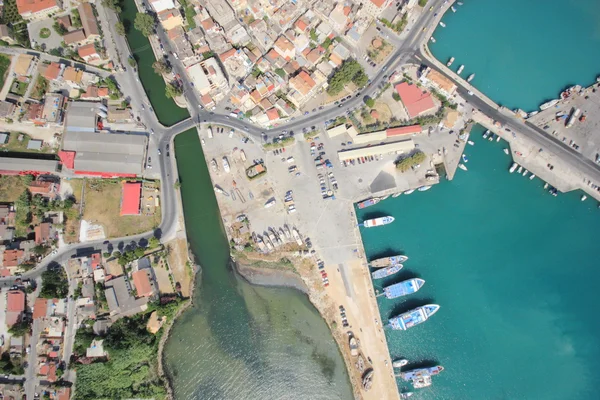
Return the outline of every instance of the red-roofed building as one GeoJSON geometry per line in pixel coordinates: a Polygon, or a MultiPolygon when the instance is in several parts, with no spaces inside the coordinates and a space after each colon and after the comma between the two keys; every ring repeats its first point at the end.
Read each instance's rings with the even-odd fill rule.
{"type": "Polygon", "coordinates": [[[54,198],[58,193],[60,188],[60,184],[52,182],[44,181],[33,181],[27,186],[32,195],[38,194],[44,197],[50,198],[54,198]]]}
{"type": "Polygon", "coordinates": [[[142,184],[139,182],[125,182],[123,185],[122,197],[121,206],[121,210],[120,215],[140,215],[140,205],[142,184]]]}
{"type": "Polygon", "coordinates": [[[25,309],[25,293],[19,290],[12,290],[7,293],[6,318],[6,326],[11,327],[17,323],[20,319],[21,315],[25,309]]]}
{"type": "Polygon", "coordinates": [[[47,66],[45,70],[43,75],[44,77],[45,78],[49,80],[53,80],[58,78],[61,72],[61,65],[58,63],[53,62],[48,65],[47,66]]]}
{"type": "Polygon", "coordinates": [[[400,96],[402,103],[403,103],[410,118],[416,117],[435,108],[435,105],[431,96],[428,92],[423,90],[416,85],[403,82],[395,86],[396,91],[400,96]]]}
{"type": "Polygon", "coordinates": [[[47,304],[48,300],[47,299],[38,297],[35,302],[34,304],[33,315],[33,319],[45,318],[47,311],[47,304]]]}
{"type": "Polygon", "coordinates": [[[412,126],[407,126],[387,129],[386,132],[386,136],[389,137],[399,136],[406,135],[410,135],[417,134],[422,132],[421,126],[419,125],[410,125],[412,126]]]}
{"type": "Polygon", "coordinates": [[[57,368],[55,363],[51,362],[52,363],[45,363],[41,365],[39,371],[39,375],[46,377],[45,381],[46,380],[50,382],[55,382],[56,380],[56,370],[57,368]]]}
{"type": "Polygon", "coordinates": [[[271,121],[275,121],[279,119],[280,118],[279,115],[278,110],[274,108],[271,108],[265,112],[270,122],[271,121]]]}
{"type": "Polygon", "coordinates": [[[21,264],[24,260],[25,252],[21,249],[16,249],[12,250],[5,250],[3,254],[3,267],[16,267],[21,264]]]}
{"type": "Polygon", "coordinates": [[[74,161],[76,153],[73,151],[68,151],[60,150],[58,154],[61,161],[64,167],[68,169],[74,169],[74,161]]]}
{"type": "Polygon", "coordinates": [[[362,3],[365,11],[372,16],[376,17],[386,8],[392,3],[392,0],[364,0],[360,2],[362,3]]]}
{"type": "Polygon", "coordinates": [[[38,225],[34,227],[35,241],[36,244],[39,245],[47,243],[51,238],[51,224],[46,222],[38,225]]]}
{"type": "Polygon", "coordinates": [[[40,19],[46,16],[51,13],[61,11],[56,0],[17,0],[16,3],[18,11],[21,16],[26,19],[40,19]]]}
{"type": "Polygon", "coordinates": [[[101,56],[97,53],[96,49],[95,44],[91,43],[83,46],[80,46],[77,51],[78,51],[78,55],[86,62],[88,63],[101,60],[101,56]]]}
{"type": "Polygon", "coordinates": [[[221,62],[224,62],[229,58],[235,55],[237,51],[237,49],[233,48],[219,55],[219,58],[221,62]]]}
{"type": "Polygon", "coordinates": [[[137,293],[137,297],[152,297],[156,293],[156,289],[153,280],[150,276],[152,272],[148,269],[143,269],[132,273],[132,277],[133,283],[137,293]]]}
{"type": "Polygon", "coordinates": [[[93,269],[97,268],[100,265],[101,261],[101,254],[99,253],[93,253],[91,256],[91,265],[93,269]]]}

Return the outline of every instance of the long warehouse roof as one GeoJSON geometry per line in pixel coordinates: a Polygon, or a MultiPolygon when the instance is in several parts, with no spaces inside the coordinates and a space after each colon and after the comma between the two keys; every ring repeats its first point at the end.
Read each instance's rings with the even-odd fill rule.
{"type": "Polygon", "coordinates": [[[368,156],[393,153],[403,153],[411,151],[415,148],[414,141],[411,139],[406,140],[379,145],[364,147],[338,152],[338,156],[341,162],[342,161],[368,156]]]}
{"type": "Polygon", "coordinates": [[[142,166],[146,144],[146,136],[142,135],[128,134],[114,134],[79,132],[67,132],[64,137],[63,142],[63,150],[71,151],[75,151],[74,165],[74,169],[79,171],[102,172],[106,172],[128,174],[140,174],[142,170],[142,166]]]}
{"type": "Polygon", "coordinates": [[[0,170],[15,171],[30,171],[53,172],[57,172],[58,162],[59,161],[53,160],[36,159],[22,158],[6,157],[0,156],[0,170]]]}

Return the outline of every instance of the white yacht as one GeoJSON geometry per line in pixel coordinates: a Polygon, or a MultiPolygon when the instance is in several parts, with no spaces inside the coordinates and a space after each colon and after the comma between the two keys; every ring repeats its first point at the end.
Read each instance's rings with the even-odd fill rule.
{"type": "Polygon", "coordinates": [[[536,176],[536,175],[532,173],[530,177],[528,178],[531,180],[533,180],[536,176]]]}
{"type": "Polygon", "coordinates": [[[520,173],[518,174],[522,173],[523,169],[522,165],[521,167],[520,165],[517,171],[517,173],[520,173]]]}
{"type": "Polygon", "coordinates": [[[490,134],[490,130],[489,129],[485,131],[483,135],[483,138],[486,139],[487,139],[489,134],[490,134]]]}
{"type": "Polygon", "coordinates": [[[582,194],[581,201],[585,201],[587,198],[588,197],[584,194],[583,196],[582,194]]]}
{"type": "Polygon", "coordinates": [[[504,153],[508,155],[509,153],[509,149],[507,148],[505,148],[503,149],[504,153]]]}
{"type": "Polygon", "coordinates": [[[458,167],[463,170],[466,171],[468,170],[466,166],[464,164],[460,163],[459,163],[458,167]]]}
{"type": "Polygon", "coordinates": [[[525,169],[522,175],[523,176],[525,177],[529,172],[527,169],[525,169]]]}
{"type": "Polygon", "coordinates": [[[502,138],[498,135],[496,138],[496,142],[499,142],[501,139],[502,138]]]}
{"type": "Polygon", "coordinates": [[[471,74],[467,79],[467,82],[469,82],[473,80],[475,76],[475,74],[471,74]]]}
{"type": "Polygon", "coordinates": [[[518,166],[519,165],[515,162],[513,162],[513,163],[509,170],[510,173],[513,173],[518,166]]]}
{"type": "Polygon", "coordinates": [[[439,25],[443,27],[446,27],[446,24],[444,22],[440,22],[439,25]]]}
{"type": "Polygon", "coordinates": [[[449,67],[452,65],[455,59],[454,57],[451,57],[447,63],[446,65],[449,67]]]}
{"type": "Polygon", "coordinates": [[[461,74],[464,69],[464,65],[462,65],[458,68],[457,73],[457,74],[461,74]]]}
{"type": "Polygon", "coordinates": [[[474,145],[475,143],[472,141],[470,139],[467,143],[470,145],[474,145]]]}

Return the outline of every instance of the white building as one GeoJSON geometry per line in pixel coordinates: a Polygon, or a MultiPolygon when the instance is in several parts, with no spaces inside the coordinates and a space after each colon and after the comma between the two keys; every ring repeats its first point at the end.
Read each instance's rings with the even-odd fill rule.
{"type": "Polygon", "coordinates": [[[174,3],[173,0],[150,0],[150,4],[156,13],[159,13],[165,10],[172,9],[176,8],[174,3]]]}

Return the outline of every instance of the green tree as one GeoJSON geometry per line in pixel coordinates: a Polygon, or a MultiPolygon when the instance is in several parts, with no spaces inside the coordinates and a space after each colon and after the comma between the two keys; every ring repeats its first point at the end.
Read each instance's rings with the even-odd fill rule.
{"type": "Polygon", "coordinates": [[[137,65],[137,64],[136,60],[132,57],[130,57],[132,56],[128,57],[128,62],[131,67],[135,68],[137,65]]]}
{"type": "Polygon", "coordinates": [[[152,35],[154,30],[155,22],[154,18],[150,15],[145,13],[137,13],[134,22],[134,28],[138,30],[146,37],[152,35]]]}
{"type": "Polygon", "coordinates": [[[281,78],[285,78],[287,75],[285,71],[281,68],[277,68],[276,70],[275,68],[275,73],[281,77],[281,78]]]}
{"type": "Polygon", "coordinates": [[[346,60],[335,72],[330,79],[327,91],[330,95],[337,95],[344,89],[345,85],[352,81],[358,86],[364,86],[368,80],[361,65],[355,60],[346,60]]]}
{"type": "Polygon", "coordinates": [[[150,238],[148,242],[148,247],[151,249],[153,249],[159,246],[160,244],[160,243],[159,239],[153,236],[153,237],[150,238]]]}
{"type": "Polygon", "coordinates": [[[31,221],[32,216],[31,211],[31,193],[26,189],[19,197],[15,203],[16,207],[16,222],[18,226],[22,227],[26,227],[31,221]]]}
{"type": "Polygon", "coordinates": [[[126,32],[125,27],[123,23],[119,21],[115,25],[115,30],[117,34],[121,36],[125,36],[126,32]]]}
{"type": "Polygon", "coordinates": [[[61,24],[57,21],[55,21],[53,25],[53,30],[54,28],[55,32],[61,36],[62,36],[68,32],[68,30],[61,24]]]}
{"type": "Polygon", "coordinates": [[[153,68],[155,73],[159,75],[170,73],[172,69],[167,63],[166,61],[162,60],[157,60],[159,61],[155,61],[152,65],[153,68]]]}
{"type": "Polygon", "coordinates": [[[14,336],[23,336],[29,332],[30,327],[29,323],[26,320],[22,319],[21,320],[9,328],[9,332],[14,336]]]}
{"type": "Polygon", "coordinates": [[[51,268],[42,273],[42,286],[40,292],[40,297],[45,298],[65,298],[68,293],[68,282],[65,271],[62,267],[57,267],[51,268]]]}
{"type": "Polygon", "coordinates": [[[392,94],[392,98],[396,101],[400,101],[400,99],[401,99],[399,94],[396,92],[395,92],[392,94]]]}
{"type": "Polygon", "coordinates": [[[427,5],[428,0],[419,0],[418,3],[419,6],[424,7],[425,7],[426,3],[427,5]]]}
{"type": "Polygon", "coordinates": [[[370,108],[374,107],[375,103],[375,101],[374,99],[370,97],[366,97],[364,100],[365,104],[370,108]]]}
{"type": "Polygon", "coordinates": [[[118,14],[120,14],[122,11],[121,6],[120,8],[121,0],[102,0],[102,5],[109,8],[113,10],[118,14]]]}
{"type": "Polygon", "coordinates": [[[426,157],[425,153],[419,150],[417,150],[412,154],[408,156],[403,158],[396,162],[396,168],[402,172],[406,171],[412,167],[425,161],[426,157]]]}
{"type": "Polygon", "coordinates": [[[77,8],[73,8],[71,11],[71,16],[72,26],[76,28],[80,28],[82,27],[81,18],[79,12],[77,8]]]}
{"type": "Polygon", "coordinates": [[[169,98],[174,98],[182,95],[183,91],[181,87],[173,85],[172,83],[168,83],[165,88],[165,95],[169,98]]]}
{"type": "Polygon", "coordinates": [[[203,52],[202,55],[204,59],[207,59],[215,56],[215,53],[212,51],[205,51],[207,52],[203,52]]]}

